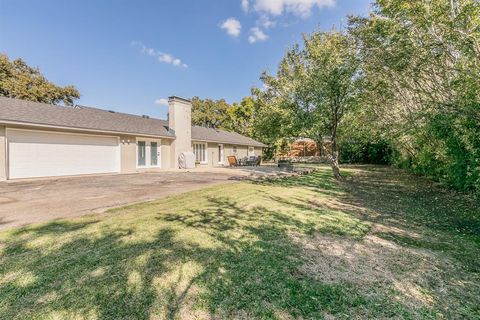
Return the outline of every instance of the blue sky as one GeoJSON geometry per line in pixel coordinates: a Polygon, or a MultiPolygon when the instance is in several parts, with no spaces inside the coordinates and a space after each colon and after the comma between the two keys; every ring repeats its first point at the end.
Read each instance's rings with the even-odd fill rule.
{"type": "Polygon", "coordinates": [[[260,86],[259,77],[262,71],[275,72],[278,63],[288,47],[301,40],[301,34],[344,26],[348,14],[367,15],[370,9],[370,0],[177,0],[173,1],[113,0],[70,0],[0,0],[0,52],[5,53],[11,58],[23,57],[30,65],[39,67],[49,80],[61,85],[74,84],[83,95],[77,103],[119,111],[165,118],[167,110],[163,99],[173,95],[219,99],[224,98],[229,102],[239,101],[242,97],[248,95],[252,86],[260,86]]]}

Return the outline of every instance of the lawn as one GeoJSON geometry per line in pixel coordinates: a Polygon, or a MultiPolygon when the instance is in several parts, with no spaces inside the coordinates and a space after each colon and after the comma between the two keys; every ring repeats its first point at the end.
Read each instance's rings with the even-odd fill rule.
{"type": "Polygon", "coordinates": [[[426,180],[386,167],[358,166],[345,169],[346,179],[339,183],[332,179],[327,167],[311,175],[274,181],[237,183],[214,187],[113,210],[106,213],[0,232],[0,319],[144,319],[275,318],[279,319],[388,318],[480,318],[480,203],[473,198],[444,189],[426,180]]]}

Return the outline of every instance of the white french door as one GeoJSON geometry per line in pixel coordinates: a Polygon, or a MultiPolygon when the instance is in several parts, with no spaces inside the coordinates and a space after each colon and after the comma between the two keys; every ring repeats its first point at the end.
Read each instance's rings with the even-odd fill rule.
{"type": "Polygon", "coordinates": [[[222,144],[218,144],[218,164],[222,164],[223,166],[224,162],[224,145],[222,144]]]}
{"type": "Polygon", "coordinates": [[[161,151],[160,147],[161,145],[160,140],[137,139],[137,168],[153,168],[161,166],[161,151]]]}

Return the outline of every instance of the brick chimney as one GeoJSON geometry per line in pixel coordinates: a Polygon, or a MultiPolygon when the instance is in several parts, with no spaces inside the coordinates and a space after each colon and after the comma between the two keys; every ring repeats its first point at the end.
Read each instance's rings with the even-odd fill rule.
{"type": "Polygon", "coordinates": [[[179,155],[183,152],[192,152],[191,125],[191,113],[192,105],[190,100],[175,96],[171,96],[168,101],[169,103],[169,114],[168,118],[169,124],[169,129],[176,137],[171,146],[171,163],[174,168],[179,168],[178,161],[179,155]]]}

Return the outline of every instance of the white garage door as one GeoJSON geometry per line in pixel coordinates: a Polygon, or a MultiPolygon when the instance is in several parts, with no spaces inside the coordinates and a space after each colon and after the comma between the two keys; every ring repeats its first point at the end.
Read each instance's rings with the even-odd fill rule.
{"type": "Polygon", "coordinates": [[[120,155],[118,138],[101,136],[57,133],[53,132],[42,131],[7,129],[9,179],[21,178],[54,176],[119,172],[120,164],[120,155]]]}

